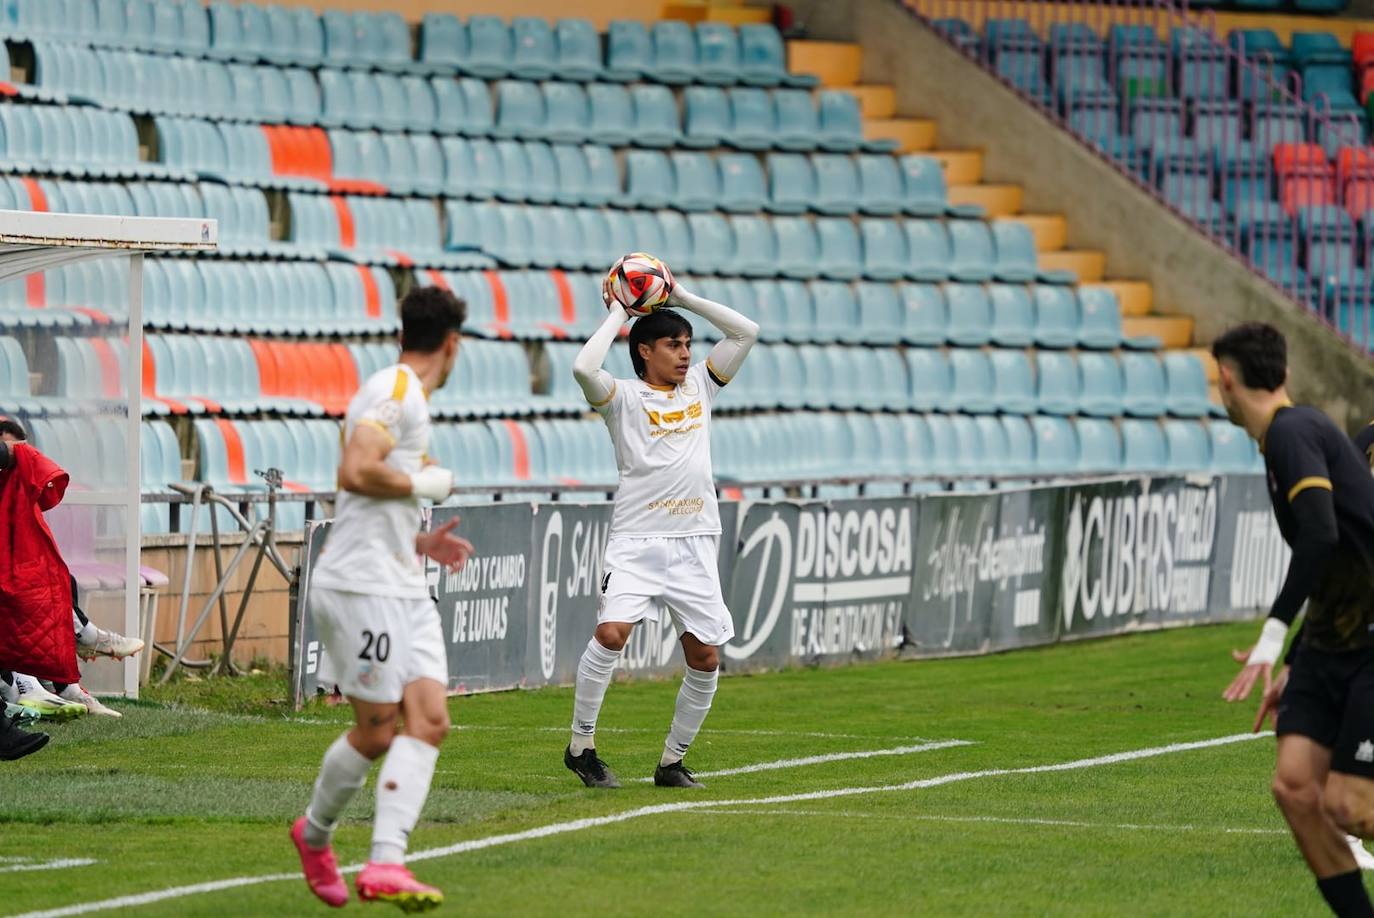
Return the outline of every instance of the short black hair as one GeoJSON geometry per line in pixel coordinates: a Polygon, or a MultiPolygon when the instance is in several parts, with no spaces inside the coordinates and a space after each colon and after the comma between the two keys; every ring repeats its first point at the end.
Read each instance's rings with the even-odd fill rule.
{"type": "Polygon", "coordinates": [[[1249,388],[1273,392],[1285,384],[1287,373],[1287,346],[1283,334],[1274,326],[1260,322],[1250,322],[1233,327],[1214,340],[1211,353],[1217,361],[1229,359],[1239,368],[1242,384],[1249,388]]]}
{"type": "Polygon", "coordinates": [[[8,434],[22,441],[27,441],[27,434],[23,426],[16,420],[7,416],[0,415],[0,435],[8,434]]]}
{"type": "Polygon", "coordinates": [[[632,364],[637,376],[643,379],[645,374],[645,362],[638,349],[640,344],[652,344],[659,339],[676,337],[685,334],[690,341],[692,334],[692,325],[673,309],[665,307],[639,318],[632,324],[629,335],[629,347],[632,364]]]}
{"type": "Polygon", "coordinates": [[[413,288],[402,300],[399,308],[401,319],[401,350],[422,353],[432,353],[440,349],[451,332],[460,331],[467,318],[467,307],[464,300],[454,295],[450,290],[436,286],[413,288]]]}

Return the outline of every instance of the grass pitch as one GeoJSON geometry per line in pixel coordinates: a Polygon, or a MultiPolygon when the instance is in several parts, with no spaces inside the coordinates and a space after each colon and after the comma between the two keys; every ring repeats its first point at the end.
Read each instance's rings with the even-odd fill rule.
{"type": "MultiPolygon", "coordinates": [[[[1234,736],[1248,731],[1255,705],[1227,706],[1219,696],[1235,669],[1226,652],[1253,639],[1254,624],[1148,634],[984,658],[887,664],[727,678],[687,764],[707,775],[705,792],[668,791],[636,780],[652,774],[673,708],[677,683],[614,684],[603,711],[598,746],[627,787],[614,793],[586,790],[560,764],[572,702],[569,688],[471,697],[451,702],[456,729],[445,745],[424,817],[411,839],[415,873],[448,893],[443,912],[491,915],[797,914],[1122,915],[1321,914],[1324,908],[1268,794],[1274,741],[1264,738],[1103,762],[1096,757],[1234,736]],[[1017,773],[1018,769],[1072,762],[1072,769],[1017,773]]],[[[126,717],[50,726],[50,747],[20,762],[0,764],[0,912],[11,915],[77,907],[127,896],[137,914],[211,916],[326,914],[298,877],[286,827],[303,810],[322,752],[346,724],[347,709],[315,707],[298,716],[273,715],[252,687],[280,693],[278,684],[248,681],[230,689],[237,713],[181,704],[117,703],[126,717]],[[235,880],[233,887],[148,897],[166,889],[235,880]],[[86,866],[47,867],[52,860],[94,859],[86,866]]],[[[366,859],[372,784],[357,797],[335,841],[342,864],[366,859]]]]}

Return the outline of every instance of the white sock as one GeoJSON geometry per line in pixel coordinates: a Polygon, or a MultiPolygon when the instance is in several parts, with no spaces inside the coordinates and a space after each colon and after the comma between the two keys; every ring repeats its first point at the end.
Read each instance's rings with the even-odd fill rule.
{"type": "Polygon", "coordinates": [[[97,638],[97,628],[89,621],[83,624],[80,618],[73,612],[73,620],[74,630],[78,641],[84,643],[89,644],[94,643],[97,638]]]}
{"type": "Polygon", "coordinates": [[[682,760],[699,731],[710,709],[718,680],[718,670],[700,671],[686,667],[676,704],[675,713],[666,742],[660,764],[665,766],[682,760]]]}
{"type": "Polygon", "coordinates": [[[589,642],[580,660],[577,671],[574,712],[570,748],[573,755],[580,755],[586,748],[594,748],[596,723],[606,691],[622,652],[607,649],[593,637],[589,642]]]}
{"type": "Polygon", "coordinates": [[[380,772],[377,784],[377,799],[370,862],[403,864],[409,836],[416,824],[429,791],[439,752],[438,748],[413,737],[402,735],[393,740],[380,772]]]}
{"type": "Polygon", "coordinates": [[[303,834],[307,844],[316,849],[329,844],[339,817],[359,788],[364,784],[372,763],[349,743],[346,733],[337,738],[326,751],[309,806],[306,811],[306,821],[303,834]]]}

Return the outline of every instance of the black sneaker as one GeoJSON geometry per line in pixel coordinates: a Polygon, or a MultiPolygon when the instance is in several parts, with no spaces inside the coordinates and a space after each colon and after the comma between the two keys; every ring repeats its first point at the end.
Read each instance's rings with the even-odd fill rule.
{"type": "Polygon", "coordinates": [[[564,762],[565,766],[580,778],[587,787],[608,789],[621,787],[620,783],[614,774],[603,761],[598,758],[593,747],[586,749],[579,755],[573,756],[570,746],[565,749],[564,762]]]}
{"type": "Polygon", "coordinates": [[[45,733],[31,733],[17,727],[17,718],[11,718],[0,712],[0,760],[16,760],[39,750],[49,742],[49,736],[45,733]]]}
{"type": "Polygon", "coordinates": [[[704,789],[705,785],[697,780],[680,760],[669,765],[660,765],[656,767],[654,775],[655,786],[698,789],[704,789]]]}

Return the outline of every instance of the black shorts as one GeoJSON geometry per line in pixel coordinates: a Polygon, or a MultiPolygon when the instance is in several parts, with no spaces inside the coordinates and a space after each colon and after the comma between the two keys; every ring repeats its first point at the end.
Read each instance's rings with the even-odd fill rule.
{"type": "Polygon", "coordinates": [[[1282,736],[1292,734],[1306,736],[1332,752],[1331,770],[1374,780],[1374,650],[1360,650],[1338,653],[1323,652],[1303,644],[1296,655],[1277,712],[1277,735],[1282,736]]]}

